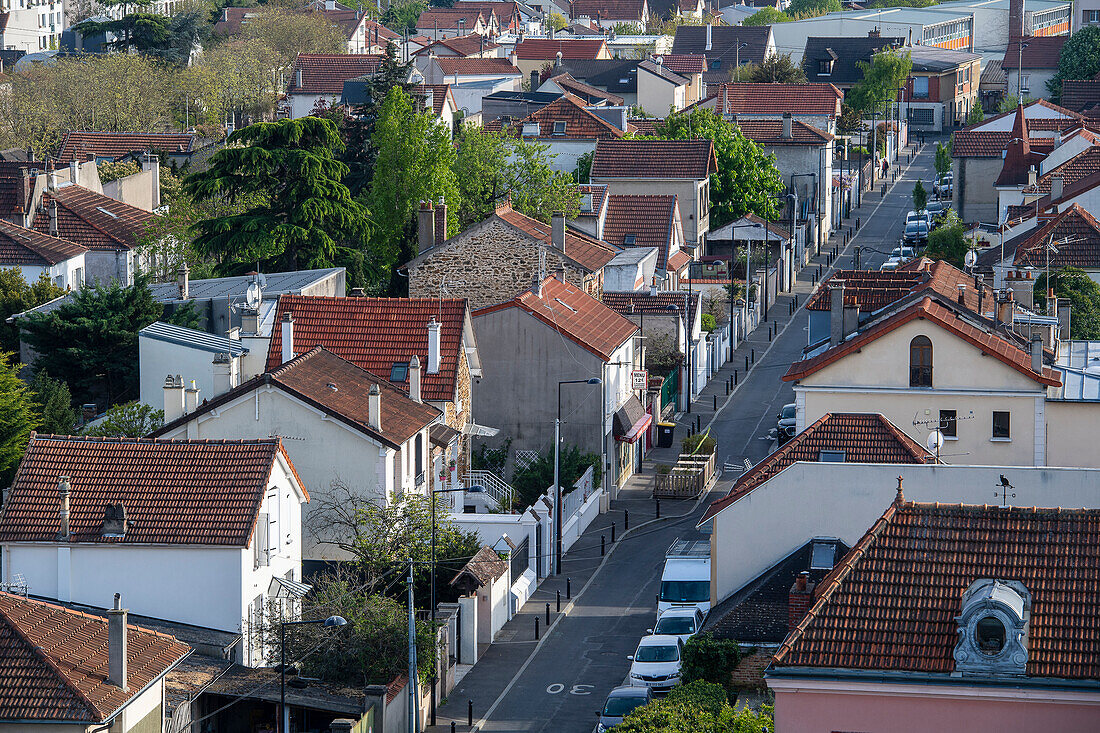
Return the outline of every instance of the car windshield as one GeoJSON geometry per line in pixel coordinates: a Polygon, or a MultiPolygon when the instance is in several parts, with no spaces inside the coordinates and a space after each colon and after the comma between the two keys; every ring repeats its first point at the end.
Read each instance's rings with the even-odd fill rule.
{"type": "Polygon", "coordinates": [[[697,603],[709,600],[710,588],[709,581],[670,580],[662,582],[660,600],[665,602],[686,603],[697,603]]]}
{"type": "Polygon", "coordinates": [[[640,662],[648,662],[657,663],[678,661],[678,648],[674,645],[663,645],[661,646],[640,646],[637,650],[635,657],[635,661],[640,662]]]}
{"type": "Polygon", "coordinates": [[[624,717],[636,708],[646,703],[647,701],[646,697],[639,695],[633,695],[629,696],[612,696],[607,699],[603,713],[603,715],[610,717],[624,717]]]}
{"type": "Polygon", "coordinates": [[[672,617],[664,617],[659,620],[653,632],[659,634],[677,635],[682,634],[689,634],[695,631],[693,617],[676,616],[672,617]]]}
{"type": "Polygon", "coordinates": [[[796,407],[793,405],[786,405],[782,408],[781,415],[781,419],[792,419],[796,417],[796,407]]]}

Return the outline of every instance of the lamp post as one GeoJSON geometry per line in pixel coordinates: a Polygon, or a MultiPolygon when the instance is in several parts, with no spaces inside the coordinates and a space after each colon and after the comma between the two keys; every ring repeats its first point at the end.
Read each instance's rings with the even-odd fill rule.
{"type": "Polygon", "coordinates": [[[282,621],[280,628],[280,697],[279,720],[279,733],[289,733],[289,717],[285,699],[286,677],[285,632],[287,626],[298,625],[321,624],[327,628],[339,628],[347,625],[347,621],[343,617],[335,615],[324,619],[314,620],[282,621]]]}
{"type": "Polygon", "coordinates": [[[740,80],[740,69],[739,54],[741,49],[748,46],[748,42],[742,42],[737,45],[735,53],[735,62],[737,67],[736,74],[736,81],[739,82],[740,80]]]}
{"type": "MultiPolygon", "coordinates": [[[[554,451],[555,521],[555,574],[561,575],[562,541],[562,495],[560,483],[560,459],[561,389],[564,384],[580,384],[599,385],[603,383],[602,378],[594,377],[589,379],[575,380],[563,380],[558,382],[557,416],[555,421],[554,442],[554,451]]],[[[600,429],[601,435],[604,427],[601,423],[600,429]]]]}

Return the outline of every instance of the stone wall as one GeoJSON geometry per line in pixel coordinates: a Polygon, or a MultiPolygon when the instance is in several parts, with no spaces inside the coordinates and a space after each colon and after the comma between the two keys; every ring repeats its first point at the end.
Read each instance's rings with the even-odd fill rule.
{"type": "MultiPolygon", "coordinates": [[[[408,266],[410,297],[439,297],[441,282],[446,288],[445,297],[467,298],[472,311],[509,300],[532,284],[539,267],[539,241],[493,218],[457,236],[450,242],[419,262],[408,266]]],[[[564,260],[557,250],[546,247],[546,274],[552,274],[559,265],[565,265],[567,282],[591,292],[599,290],[598,277],[564,260]]]]}

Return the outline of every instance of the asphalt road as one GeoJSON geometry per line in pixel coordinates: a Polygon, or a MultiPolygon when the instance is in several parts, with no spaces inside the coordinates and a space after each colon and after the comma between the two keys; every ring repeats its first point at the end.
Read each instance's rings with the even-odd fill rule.
{"type": "MultiPolygon", "coordinates": [[[[711,496],[698,503],[685,518],[644,527],[624,539],[570,613],[559,622],[484,721],[480,730],[508,732],[585,733],[591,730],[607,692],[624,681],[629,669],[628,657],[655,620],[655,603],[665,550],[675,538],[699,536],[694,527],[709,501],[728,491],[730,481],[721,481],[711,496]]],[[[703,409],[703,426],[709,426],[719,445],[719,458],[739,463],[746,458],[756,464],[776,447],[770,435],[782,404],[793,401],[793,386],[779,379],[791,363],[799,358],[806,341],[806,314],[800,309],[770,344],[763,328],[753,335],[757,350],[757,364],[735,393],[717,412],[703,409]]],[[[918,177],[932,190],[934,143],[930,143],[885,199],[877,193],[865,195],[861,212],[862,228],[835,263],[835,267],[852,268],[854,245],[863,245],[862,267],[877,269],[900,239],[906,212],[911,209],[911,190],[918,177]]],[[[799,303],[804,302],[809,283],[801,282],[799,303]]]]}

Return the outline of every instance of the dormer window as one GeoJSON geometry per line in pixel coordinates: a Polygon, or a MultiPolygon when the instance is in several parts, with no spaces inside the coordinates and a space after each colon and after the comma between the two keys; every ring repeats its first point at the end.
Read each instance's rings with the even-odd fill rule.
{"type": "Polygon", "coordinates": [[[553,121],[553,135],[563,135],[566,133],[567,121],[553,121]]]}
{"type": "Polygon", "coordinates": [[[830,58],[829,60],[819,60],[818,64],[819,66],[819,75],[823,75],[827,76],[831,74],[833,62],[830,58]]]}
{"type": "Polygon", "coordinates": [[[1006,640],[1006,632],[1004,624],[996,616],[986,616],[978,621],[975,627],[975,642],[979,650],[986,655],[995,656],[1003,650],[1006,640]]]}
{"type": "Polygon", "coordinates": [[[956,663],[955,674],[1004,675],[1025,675],[1028,656],[1028,636],[1032,601],[1028,589],[1018,581],[992,579],[978,579],[962,595],[961,614],[956,618],[958,639],[953,655],[956,663]]]}
{"type": "Polygon", "coordinates": [[[636,234],[625,234],[623,240],[624,245],[628,245],[632,246],[636,244],[636,234]]]}

